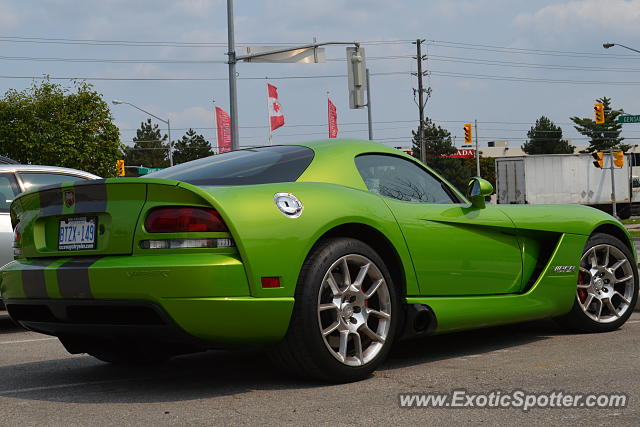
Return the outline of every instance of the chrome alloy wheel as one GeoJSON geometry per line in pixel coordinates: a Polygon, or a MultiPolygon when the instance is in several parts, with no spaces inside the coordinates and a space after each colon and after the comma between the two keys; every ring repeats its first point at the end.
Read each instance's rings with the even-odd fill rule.
{"type": "Polygon", "coordinates": [[[324,277],[319,290],[317,312],[321,335],[328,350],[337,360],[348,366],[361,366],[369,362],[378,355],[388,337],[391,324],[391,306],[390,291],[383,275],[377,266],[369,259],[361,255],[351,254],[341,257],[330,266],[324,277]]]}
{"type": "Polygon", "coordinates": [[[634,295],[634,277],[631,262],[617,247],[607,244],[601,244],[592,247],[582,256],[578,278],[577,300],[584,313],[593,320],[600,323],[607,323],[614,322],[628,311],[634,295]]]}

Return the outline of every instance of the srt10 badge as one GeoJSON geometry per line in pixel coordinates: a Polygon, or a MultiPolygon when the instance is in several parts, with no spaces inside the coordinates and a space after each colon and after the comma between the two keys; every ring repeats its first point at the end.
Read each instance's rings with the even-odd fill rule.
{"type": "Polygon", "coordinates": [[[576,267],[574,266],[555,266],[554,268],[554,272],[557,273],[572,273],[574,272],[576,267]]]}

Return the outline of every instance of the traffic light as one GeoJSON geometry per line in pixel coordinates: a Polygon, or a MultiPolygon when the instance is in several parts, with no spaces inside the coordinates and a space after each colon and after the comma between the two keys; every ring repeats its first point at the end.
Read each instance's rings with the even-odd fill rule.
{"type": "Polygon", "coordinates": [[[616,167],[623,167],[624,165],[624,152],[622,151],[615,151],[611,154],[613,154],[613,162],[616,167]]]}
{"type": "Polygon", "coordinates": [[[464,127],[464,143],[466,143],[470,144],[473,142],[472,137],[472,124],[465,124],[464,127]]]}
{"type": "Polygon", "coordinates": [[[602,169],[604,166],[604,157],[603,152],[595,152],[591,154],[594,159],[593,163],[595,167],[602,169]]]}
{"type": "Polygon", "coordinates": [[[349,96],[349,101],[350,109],[358,109],[366,106],[365,99],[365,93],[367,89],[366,74],[366,61],[364,48],[360,47],[346,47],[347,58],[348,78],[347,77],[349,96]]]}
{"type": "Polygon", "coordinates": [[[594,106],[594,112],[595,120],[596,124],[601,124],[605,123],[605,116],[604,107],[603,103],[595,103],[594,106]]]}
{"type": "Polygon", "coordinates": [[[117,160],[116,163],[116,172],[117,176],[125,176],[125,161],[123,160],[117,160]]]}

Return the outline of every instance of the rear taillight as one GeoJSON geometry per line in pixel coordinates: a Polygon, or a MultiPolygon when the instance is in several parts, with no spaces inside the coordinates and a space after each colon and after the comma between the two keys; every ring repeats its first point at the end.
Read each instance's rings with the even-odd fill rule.
{"type": "Polygon", "coordinates": [[[148,232],[153,233],[170,233],[193,232],[226,232],[228,229],[217,210],[197,207],[161,207],[153,210],[149,213],[145,221],[145,227],[148,232]]]}
{"type": "Polygon", "coordinates": [[[18,257],[22,255],[21,242],[21,238],[22,236],[20,230],[20,223],[17,223],[14,229],[13,238],[13,251],[14,257],[18,257]]]}

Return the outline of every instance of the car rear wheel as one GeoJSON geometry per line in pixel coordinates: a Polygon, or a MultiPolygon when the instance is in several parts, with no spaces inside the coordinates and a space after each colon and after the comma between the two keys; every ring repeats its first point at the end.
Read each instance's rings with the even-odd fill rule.
{"type": "Polygon", "coordinates": [[[571,312],[557,320],[574,330],[585,332],[604,332],[614,330],[620,327],[630,316],[636,303],[638,295],[638,272],[634,262],[634,258],[629,249],[622,241],[610,235],[598,233],[590,237],[583,253],[580,263],[575,301],[571,312]]]}
{"type": "Polygon", "coordinates": [[[285,369],[299,376],[333,382],[349,382],[365,378],[379,366],[386,356],[392,343],[400,315],[398,294],[384,262],[372,248],[360,241],[348,238],[331,238],[323,241],[313,250],[304,265],[297,285],[295,306],[287,335],[272,351],[272,359],[285,369]]]}

